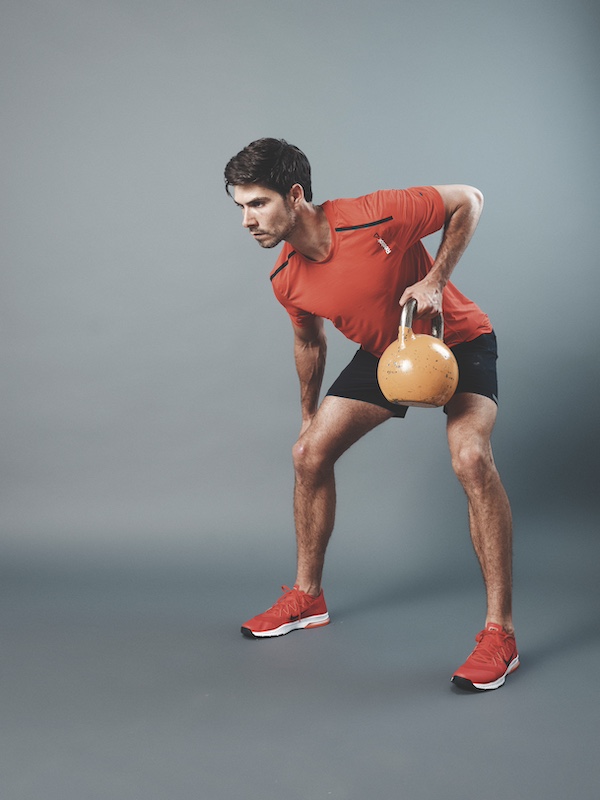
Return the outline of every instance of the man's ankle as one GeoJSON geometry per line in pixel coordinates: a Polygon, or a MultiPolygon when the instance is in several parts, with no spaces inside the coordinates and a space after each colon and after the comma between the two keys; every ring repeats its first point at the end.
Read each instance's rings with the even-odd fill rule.
{"type": "Polygon", "coordinates": [[[320,584],[312,583],[302,583],[298,580],[295,585],[297,586],[299,590],[306,594],[310,595],[311,597],[316,598],[321,594],[321,588],[320,584]]]}
{"type": "Polygon", "coordinates": [[[486,620],[486,627],[491,624],[497,625],[503,629],[508,635],[514,636],[515,632],[515,629],[511,619],[504,619],[496,617],[488,617],[486,620]]]}

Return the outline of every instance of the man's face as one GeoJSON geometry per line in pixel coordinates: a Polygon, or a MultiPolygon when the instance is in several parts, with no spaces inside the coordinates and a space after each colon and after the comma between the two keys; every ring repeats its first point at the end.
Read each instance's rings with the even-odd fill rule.
{"type": "Polygon", "coordinates": [[[291,205],[284,197],[275,191],[256,184],[234,186],[234,200],[243,212],[242,226],[247,228],[260,246],[266,249],[275,247],[290,236],[296,226],[296,214],[291,205]]]}

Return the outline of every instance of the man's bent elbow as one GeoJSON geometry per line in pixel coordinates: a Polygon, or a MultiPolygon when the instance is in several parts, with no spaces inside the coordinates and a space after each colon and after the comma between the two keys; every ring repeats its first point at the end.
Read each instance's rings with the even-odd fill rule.
{"type": "Polygon", "coordinates": [[[483,208],[484,204],[484,198],[483,194],[480,190],[475,187],[468,187],[471,193],[471,201],[474,206],[477,207],[480,212],[483,208]]]}
{"type": "Polygon", "coordinates": [[[483,207],[484,201],[483,193],[477,188],[473,186],[461,184],[434,186],[440,194],[444,203],[445,211],[447,220],[460,210],[470,209],[470,211],[478,216],[481,212],[483,207]]]}
{"type": "Polygon", "coordinates": [[[468,185],[460,185],[458,205],[466,205],[471,207],[476,212],[481,213],[484,203],[484,197],[482,191],[475,187],[468,185]]]}

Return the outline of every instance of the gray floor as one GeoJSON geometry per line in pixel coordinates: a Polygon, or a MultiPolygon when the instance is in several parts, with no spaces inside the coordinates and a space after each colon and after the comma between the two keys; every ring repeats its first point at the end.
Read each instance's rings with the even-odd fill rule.
{"type": "Polygon", "coordinates": [[[356,576],[330,566],[327,597],[333,621],[328,627],[267,642],[248,641],[239,634],[239,622],[272,602],[285,575],[272,575],[274,564],[261,563],[250,570],[229,562],[141,567],[125,563],[7,562],[3,568],[1,626],[2,797],[6,800],[174,800],[362,800],[366,798],[514,800],[598,799],[600,791],[598,664],[600,660],[597,571],[600,550],[592,520],[566,533],[563,527],[524,534],[518,546],[515,584],[522,665],[501,690],[484,695],[459,694],[449,683],[450,674],[470,650],[481,619],[481,589],[475,565],[432,565],[398,581],[391,570],[364,576],[358,588],[356,576]]]}

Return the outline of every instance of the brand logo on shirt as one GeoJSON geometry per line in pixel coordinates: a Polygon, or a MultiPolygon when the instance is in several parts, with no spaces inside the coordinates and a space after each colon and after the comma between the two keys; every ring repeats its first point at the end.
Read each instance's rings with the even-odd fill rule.
{"type": "Polygon", "coordinates": [[[380,236],[378,233],[375,233],[374,236],[377,240],[380,246],[381,246],[387,255],[391,254],[391,249],[386,243],[380,236]]]}

